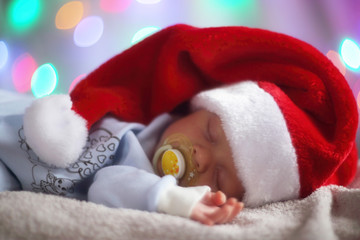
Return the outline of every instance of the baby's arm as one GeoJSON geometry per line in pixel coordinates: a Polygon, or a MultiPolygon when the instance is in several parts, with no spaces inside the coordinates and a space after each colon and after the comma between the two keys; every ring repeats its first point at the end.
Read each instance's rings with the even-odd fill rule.
{"type": "Polygon", "coordinates": [[[197,203],[192,210],[190,218],[194,220],[202,223],[208,225],[220,224],[225,223],[232,221],[235,216],[241,211],[243,207],[243,203],[239,202],[238,200],[234,198],[226,199],[225,194],[220,191],[216,192],[217,193],[211,192],[207,192],[200,202],[197,203]]]}
{"type": "Polygon", "coordinates": [[[234,199],[226,199],[225,195],[221,192],[211,193],[208,186],[184,187],[177,186],[175,178],[169,175],[161,178],[154,174],[133,167],[125,166],[109,166],[98,171],[88,193],[88,200],[97,203],[103,204],[109,207],[122,208],[131,208],[141,210],[156,211],[188,218],[208,225],[225,223],[231,221],[238,213],[243,206],[234,199]]]}
{"type": "Polygon", "coordinates": [[[176,181],[174,177],[169,175],[162,177],[156,175],[134,167],[126,166],[110,166],[99,170],[96,174],[93,182],[88,191],[88,200],[97,203],[103,204],[109,207],[122,208],[128,208],[151,211],[156,211],[189,218],[195,205],[202,200],[206,193],[210,191],[210,188],[206,186],[201,186],[185,188],[176,185],[176,181]]]}

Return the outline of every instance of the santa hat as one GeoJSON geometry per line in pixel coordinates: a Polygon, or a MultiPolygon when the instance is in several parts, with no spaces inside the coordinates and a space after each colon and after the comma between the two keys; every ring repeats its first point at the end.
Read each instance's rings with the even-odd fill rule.
{"type": "MultiPolygon", "coordinates": [[[[306,157],[306,149],[311,145],[315,147],[321,147],[320,141],[315,142],[301,135],[312,135],[312,129],[296,124],[296,122],[303,123],[307,122],[307,114],[300,114],[295,120],[285,111],[296,111],[297,106],[274,84],[248,80],[233,85],[202,92],[193,98],[191,102],[193,111],[204,109],[217,114],[220,118],[226,136],[232,151],[235,168],[245,190],[243,201],[247,206],[256,206],[271,202],[282,200],[295,199],[299,197],[302,189],[312,188],[312,184],[317,181],[316,176],[304,166],[317,160],[317,156],[306,157]],[[305,177],[304,181],[300,184],[300,177],[305,177]],[[286,105],[285,109],[281,109],[281,105],[286,105]]],[[[317,172],[325,171],[326,166],[317,168],[317,172]]]]}
{"type": "MultiPolygon", "coordinates": [[[[357,156],[355,141],[358,117],[356,104],[351,91],[345,79],[335,66],[322,54],[310,45],[289,36],[264,30],[238,27],[197,28],[185,25],[175,25],[158,32],[106,62],[80,82],[70,94],[51,96],[39,99],[27,110],[24,121],[24,131],[28,144],[37,153],[41,160],[56,166],[64,167],[77,160],[86,141],[88,128],[107,114],[111,114],[125,121],[134,121],[146,124],[159,114],[171,111],[180,104],[189,100],[201,91],[236,82],[244,82],[240,90],[248,88],[253,96],[247,100],[251,102],[259,97],[263,100],[257,105],[270,104],[267,99],[272,97],[272,102],[279,107],[276,114],[268,109],[266,118],[257,112],[245,119],[256,124],[262,124],[270,128],[277,124],[280,129],[276,136],[268,136],[274,133],[269,131],[260,134],[246,130],[248,137],[254,138],[251,148],[259,152],[267,150],[267,159],[260,159],[262,155],[255,155],[266,167],[273,168],[267,172],[267,177],[285,174],[273,164],[276,159],[270,155],[282,156],[282,162],[289,156],[289,162],[286,166],[292,169],[292,176],[275,181],[272,187],[260,202],[264,201],[290,198],[298,196],[304,197],[320,186],[331,184],[348,184],[352,179],[356,170],[357,156]],[[280,134],[285,145],[276,144],[280,134]],[[283,117],[282,121],[278,120],[278,115],[283,117]],[[276,115],[271,119],[267,115],[276,115]]],[[[241,177],[247,176],[241,161],[251,161],[249,153],[246,159],[236,161],[241,177]]],[[[264,107],[256,110],[263,113],[264,107]]]]}

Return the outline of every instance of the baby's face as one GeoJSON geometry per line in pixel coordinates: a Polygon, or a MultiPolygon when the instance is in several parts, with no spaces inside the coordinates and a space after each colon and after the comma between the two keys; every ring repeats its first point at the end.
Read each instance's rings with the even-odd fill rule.
{"type": "Polygon", "coordinates": [[[244,194],[244,190],[240,180],[238,178],[230,147],[222,127],[220,118],[215,114],[205,110],[200,110],[178,120],[169,126],[164,132],[159,143],[162,144],[167,137],[173,134],[180,133],[184,135],[192,142],[194,150],[193,153],[193,160],[199,174],[196,184],[197,186],[205,185],[209,186],[214,192],[219,190],[225,193],[227,197],[234,197],[241,200],[244,194]]]}

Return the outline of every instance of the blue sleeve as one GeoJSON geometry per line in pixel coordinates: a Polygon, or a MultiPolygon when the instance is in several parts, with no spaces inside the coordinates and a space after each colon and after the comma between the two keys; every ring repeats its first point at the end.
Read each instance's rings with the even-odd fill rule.
{"type": "Polygon", "coordinates": [[[171,176],[160,177],[156,175],[134,167],[128,166],[110,166],[99,170],[96,174],[93,182],[88,191],[88,201],[104,205],[109,207],[120,208],[127,208],[150,211],[157,211],[157,206],[161,192],[176,184],[175,178],[171,176]]]}

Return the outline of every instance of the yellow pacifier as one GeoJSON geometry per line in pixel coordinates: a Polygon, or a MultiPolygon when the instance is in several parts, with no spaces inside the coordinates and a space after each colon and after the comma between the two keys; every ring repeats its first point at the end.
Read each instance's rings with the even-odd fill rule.
{"type": "Polygon", "coordinates": [[[157,175],[173,175],[179,182],[180,186],[191,186],[195,184],[198,174],[194,164],[192,160],[193,151],[193,147],[189,139],[181,134],[175,134],[169,136],[164,142],[162,146],[155,152],[153,160],[153,167],[157,175]]]}
{"type": "Polygon", "coordinates": [[[186,166],[184,158],[180,151],[176,149],[168,149],[170,150],[166,150],[162,156],[161,166],[164,174],[167,175],[172,175],[177,179],[179,179],[184,175],[186,166]]]}

